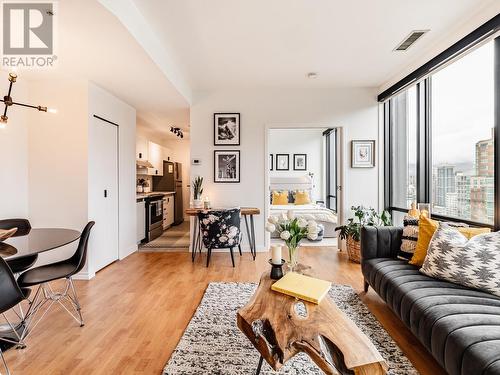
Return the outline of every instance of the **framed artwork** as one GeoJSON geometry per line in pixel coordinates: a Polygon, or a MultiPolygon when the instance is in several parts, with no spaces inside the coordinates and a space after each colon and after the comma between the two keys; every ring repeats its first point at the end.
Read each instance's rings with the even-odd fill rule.
{"type": "Polygon", "coordinates": [[[375,140],[351,140],[351,168],[371,168],[375,166],[375,140]]]}
{"type": "Polygon", "coordinates": [[[240,145],[240,113],[214,113],[214,146],[223,145],[240,145]]]}
{"type": "Polygon", "coordinates": [[[294,154],[293,157],[293,162],[294,164],[293,169],[295,170],[302,171],[306,171],[307,169],[307,154],[294,154]]]}
{"type": "Polygon", "coordinates": [[[272,171],[274,170],[274,165],[273,167],[274,161],[273,154],[270,154],[269,157],[269,170],[272,171]]]}
{"type": "Polygon", "coordinates": [[[289,155],[287,154],[276,154],[276,170],[279,171],[288,171],[289,169],[289,155]]]}
{"type": "Polygon", "coordinates": [[[214,183],[240,183],[240,150],[214,150],[214,183]]]}

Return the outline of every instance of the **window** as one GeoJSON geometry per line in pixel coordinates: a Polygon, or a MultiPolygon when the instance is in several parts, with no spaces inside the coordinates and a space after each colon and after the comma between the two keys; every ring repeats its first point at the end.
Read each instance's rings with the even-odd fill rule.
{"type": "MultiPolygon", "coordinates": [[[[500,92],[500,65],[494,61],[500,56],[500,36],[496,36],[456,58],[457,45],[451,46],[447,56],[441,56],[444,66],[425,66],[414,72],[415,77],[404,77],[398,89],[391,87],[379,96],[379,100],[384,101],[385,137],[385,191],[386,208],[396,217],[401,219],[408,210],[412,202],[431,202],[431,214],[438,219],[467,222],[471,225],[486,225],[500,230],[500,201],[495,194],[496,185],[500,178],[496,161],[500,155],[500,150],[495,149],[496,127],[500,120],[500,111],[495,112],[495,90],[500,92]],[[454,60],[449,62],[451,56],[454,60]]],[[[470,47],[470,38],[463,43],[469,43],[462,48],[470,47]]]]}
{"type": "Polygon", "coordinates": [[[483,223],[493,224],[494,216],[494,146],[493,139],[494,117],[494,42],[491,41],[439,71],[431,77],[432,181],[432,212],[436,214],[483,223]]]}
{"type": "Polygon", "coordinates": [[[391,206],[406,209],[411,203],[416,201],[417,173],[416,165],[417,157],[417,109],[416,86],[413,87],[390,99],[391,110],[390,115],[391,147],[392,151],[391,163],[392,183],[391,189],[392,193],[391,206]]]}

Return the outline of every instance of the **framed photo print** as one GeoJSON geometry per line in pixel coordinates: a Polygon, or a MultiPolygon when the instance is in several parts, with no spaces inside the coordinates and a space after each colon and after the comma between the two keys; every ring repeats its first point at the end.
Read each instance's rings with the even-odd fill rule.
{"type": "Polygon", "coordinates": [[[294,154],[293,157],[293,162],[294,164],[293,169],[299,171],[306,171],[307,169],[307,154],[294,154]]]}
{"type": "Polygon", "coordinates": [[[240,113],[214,113],[214,145],[240,145],[240,113]]]}
{"type": "Polygon", "coordinates": [[[214,183],[240,183],[240,150],[214,150],[214,183]]]}
{"type": "Polygon", "coordinates": [[[289,155],[287,154],[276,154],[276,170],[279,171],[288,171],[289,169],[289,155]]]}
{"type": "Polygon", "coordinates": [[[270,154],[269,157],[269,170],[272,171],[274,170],[274,165],[273,167],[274,161],[273,154],[270,154]]]}
{"type": "Polygon", "coordinates": [[[352,140],[351,143],[351,168],[370,168],[375,166],[375,140],[352,140]]]}

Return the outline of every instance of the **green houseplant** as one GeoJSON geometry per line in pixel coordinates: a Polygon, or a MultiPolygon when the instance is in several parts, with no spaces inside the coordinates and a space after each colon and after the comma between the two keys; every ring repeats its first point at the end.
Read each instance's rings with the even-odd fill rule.
{"type": "Polygon", "coordinates": [[[354,217],[348,219],[346,224],[338,227],[334,230],[339,231],[339,238],[342,240],[346,240],[348,254],[351,261],[358,263],[360,262],[360,234],[362,226],[388,226],[392,225],[391,216],[388,211],[384,210],[379,214],[375,209],[362,206],[352,206],[351,209],[354,213],[354,217]]]}
{"type": "Polygon", "coordinates": [[[196,176],[192,184],[193,186],[193,204],[195,208],[201,208],[202,206],[202,201],[201,197],[203,192],[203,186],[202,188],[203,181],[203,177],[199,176],[196,176]]]}

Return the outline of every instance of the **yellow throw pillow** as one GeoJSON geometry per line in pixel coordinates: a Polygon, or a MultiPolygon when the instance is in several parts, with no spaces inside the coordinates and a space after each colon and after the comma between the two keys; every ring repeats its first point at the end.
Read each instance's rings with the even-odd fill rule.
{"type": "Polygon", "coordinates": [[[295,205],[300,205],[309,204],[311,203],[309,195],[309,192],[305,191],[297,191],[295,195],[295,205]]]}
{"type": "Polygon", "coordinates": [[[415,251],[409,263],[418,266],[422,266],[425,258],[430,241],[434,233],[437,229],[439,225],[438,222],[422,215],[421,215],[419,219],[418,237],[416,246],[415,251]]]}
{"type": "MultiPolygon", "coordinates": [[[[418,266],[422,266],[424,261],[427,254],[427,250],[432,237],[434,233],[437,229],[439,225],[439,222],[428,218],[428,217],[421,215],[419,219],[419,225],[418,238],[415,251],[409,263],[418,266]]],[[[469,239],[476,235],[483,233],[488,233],[492,230],[489,228],[465,227],[457,227],[456,229],[466,237],[469,239]]]]}
{"type": "Polygon", "coordinates": [[[288,191],[273,191],[272,194],[272,205],[287,205],[288,203],[288,191]]]}

